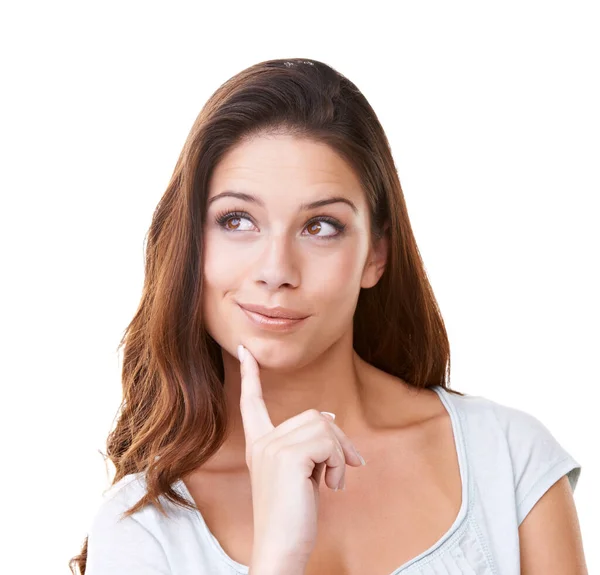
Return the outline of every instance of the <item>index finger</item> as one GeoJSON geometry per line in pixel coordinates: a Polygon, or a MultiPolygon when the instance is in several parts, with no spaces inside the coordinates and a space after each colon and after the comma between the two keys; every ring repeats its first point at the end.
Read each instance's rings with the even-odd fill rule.
{"type": "Polygon", "coordinates": [[[238,357],[241,350],[244,356],[240,362],[241,374],[240,408],[246,442],[247,450],[260,438],[274,429],[274,426],[270,418],[263,398],[258,365],[256,361],[249,351],[240,344],[238,347],[238,357]]]}

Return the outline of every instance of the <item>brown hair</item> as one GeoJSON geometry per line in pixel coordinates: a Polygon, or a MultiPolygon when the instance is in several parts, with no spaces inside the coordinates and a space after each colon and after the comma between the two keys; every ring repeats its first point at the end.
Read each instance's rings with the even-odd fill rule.
{"type": "MultiPolygon", "coordinates": [[[[449,388],[450,354],[448,336],[414,237],[389,143],[373,109],[355,85],[332,67],[312,59],[289,59],[268,60],[247,68],[224,83],[208,100],[191,128],[167,188],[154,213],[147,238],[144,285],[139,306],[118,347],[124,346],[122,373],[123,398],[117,423],[107,440],[107,455],[116,467],[113,485],[126,475],[145,471],[147,492],[139,502],[123,514],[129,516],[151,502],[166,516],[158,498],[161,494],[184,507],[195,508],[171,488],[171,484],[199,467],[224,444],[228,418],[223,388],[224,372],[220,347],[203,328],[202,305],[203,226],[209,179],[217,163],[230,148],[250,137],[262,134],[283,133],[330,145],[348,162],[359,178],[369,205],[372,238],[389,233],[389,253],[385,270],[377,285],[360,291],[353,323],[354,351],[367,362],[419,389],[439,385],[451,393],[465,395],[449,388]]],[[[88,540],[86,536],[81,553],[69,561],[71,572],[75,563],[84,575],[88,540]]]]}

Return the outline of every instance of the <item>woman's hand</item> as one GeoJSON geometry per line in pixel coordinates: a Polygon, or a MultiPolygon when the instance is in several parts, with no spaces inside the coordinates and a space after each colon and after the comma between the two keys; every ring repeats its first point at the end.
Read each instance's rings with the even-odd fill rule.
{"type": "Polygon", "coordinates": [[[363,464],[351,442],[331,418],[315,409],[310,409],[295,416],[274,427],[263,400],[258,364],[248,350],[244,348],[245,356],[241,364],[241,383],[240,406],[246,442],[246,462],[250,471],[254,520],[253,564],[275,558],[283,564],[306,565],[316,543],[320,477],[325,468],[325,485],[334,490],[343,486],[346,465],[359,466],[363,464]]]}

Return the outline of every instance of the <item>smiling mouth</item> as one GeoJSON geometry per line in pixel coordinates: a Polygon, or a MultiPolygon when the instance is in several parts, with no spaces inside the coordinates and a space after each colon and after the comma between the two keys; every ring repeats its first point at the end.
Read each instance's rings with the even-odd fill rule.
{"type": "Polygon", "coordinates": [[[309,316],[301,316],[298,312],[284,308],[278,306],[270,309],[265,307],[252,304],[243,304],[238,302],[238,305],[245,310],[270,318],[293,319],[304,319],[309,316]]]}
{"type": "Polygon", "coordinates": [[[276,330],[284,330],[298,325],[305,321],[309,316],[302,318],[293,318],[295,319],[276,317],[270,317],[257,312],[253,312],[241,306],[240,307],[247,317],[254,325],[265,329],[276,330]]]}

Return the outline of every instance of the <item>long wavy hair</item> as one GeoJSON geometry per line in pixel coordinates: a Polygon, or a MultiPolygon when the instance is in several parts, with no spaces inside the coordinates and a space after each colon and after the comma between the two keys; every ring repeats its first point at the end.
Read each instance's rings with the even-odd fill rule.
{"type": "MultiPolygon", "coordinates": [[[[255,135],[281,133],[328,144],[347,161],[359,178],[369,206],[372,240],[389,233],[389,252],[385,271],[376,285],[360,291],[353,321],[353,348],[367,362],[419,389],[439,385],[449,392],[465,395],[449,388],[450,352],[446,329],[415,240],[389,143],[374,111],[357,87],[340,73],[320,61],[295,58],[263,61],[242,71],[219,87],[201,110],[188,135],[167,188],[154,213],[146,240],[144,284],[138,309],[126,329],[117,349],[124,347],[122,371],[123,400],[118,410],[116,427],[107,437],[107,456],[117,469],[112,486],[126,475],[144,471],[148,493],[123,515],[129,516],[151,502],[166,516],[159,499],[160,495],[181,506],[196,509],[170,486],[202,465],[225,443],[228,418],[223,386],[224,372],[220,345],[205,331],[202,314],[203,274],[203,234],[209,179],[218,162],[231,148],[255,135]]],[[[73,574],[75,565],[85,574],[88,539],[87,535],[80,554],[68,561],[73,574]]]]}

